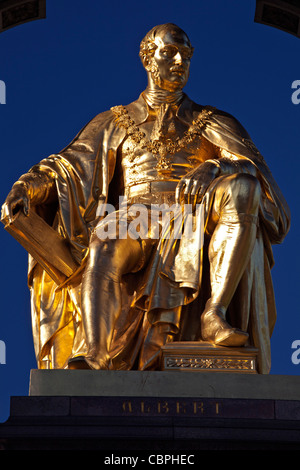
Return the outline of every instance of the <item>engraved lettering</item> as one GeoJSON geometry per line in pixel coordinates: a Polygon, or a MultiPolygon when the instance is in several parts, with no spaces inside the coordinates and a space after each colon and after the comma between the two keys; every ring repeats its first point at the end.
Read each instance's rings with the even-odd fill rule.
{"type": "Polygon", "coordinates": [[[200,413],[203,414],[204,412],[203,402],[193,402],[193,413],[196,414],[200,413]]]}
{"type": "Polygon", "coordinates": [[[185,409],[186,404],[184,403],[176,402],[176,411],[179,415],[181,413],[185,414],[186,412],[186,407],[185,409]]]}
{"type": "Polygon", "coordinates": [[[151,411],[151,407],[149,406],[145,406],[145,402],[143,401],[141,402],[141,406],[140,408],[142,413],[150,413],[151,411]]]}
{"type": "Polygon", "coordinates": [[[123,411],[127,412],[132,413],[133,409],[132,411],[132,405],[131,401],[124,401],[122,407],[123,411]]]}
{"type": "Polygon", "coordinates": [[[169,412],[169,409],[168,402],[158,402],[158,413],[165,413],[165,414],[169,412]]]}

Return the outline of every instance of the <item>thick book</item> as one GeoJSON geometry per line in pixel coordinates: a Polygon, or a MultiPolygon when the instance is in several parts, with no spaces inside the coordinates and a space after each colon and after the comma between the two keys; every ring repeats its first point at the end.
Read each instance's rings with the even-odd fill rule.
{"type": "Polygon", "coordinates": [[[78,269],[78,265],[73,258],[69,247],[65,239],[61,236],[48,224],[32,210],[27,217],[21,210],[16,215],[11,223],[7,224],[5,220],[2,220],[6,229],[45,270],[58,285],[62,284],[70,276],[78,269]]]}

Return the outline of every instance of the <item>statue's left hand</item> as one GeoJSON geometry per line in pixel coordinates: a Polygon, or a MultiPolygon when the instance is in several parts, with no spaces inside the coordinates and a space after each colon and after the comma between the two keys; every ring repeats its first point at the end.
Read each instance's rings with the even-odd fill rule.
{"type": "Polygon", "coordinates": [[[182,203],[191,204],[194,206],[197,202],[200,203],[208,187],[213,180],[218,176],[220,172],[220,168],[217,164],[210,160],[201,164],[197,167],[191,171],[184,177],[180,180],[177,186],[176,191],[176,203],[182,203]]]}
{"type": "Polygon", "coordinates": [[[15,214],[21,209],[26,216],[29,212],[29,198],[28,191],[25,184],[20,182],[20,183],[16,182],[13,186],[4,203],[1,209],[1,221],[6,224],[6,223],[11,224],[13,220],[15,214]]]}

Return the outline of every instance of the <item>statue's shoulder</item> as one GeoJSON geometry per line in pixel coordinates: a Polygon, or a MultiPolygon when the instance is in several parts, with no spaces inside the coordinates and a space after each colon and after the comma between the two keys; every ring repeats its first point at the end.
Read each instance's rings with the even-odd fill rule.
{"type": "Polygon", "coordinates": [[[95,116],[88,124],[90,126],[95,126],[99,129],[107,126],[115,122],[116,118],[121,114],[128,113],[138,122],[142,121],[146,117],[147,113],[147,109],[146,104],[141,94],[138,99],[132,102],[128,103],[124,105],[120,104],[113,105],[109,110],[102,112],[95,116]]]}
{"type": "Polygon", "coordinates": [[[99,113],[92,118],[86,125],[87,126],[97,126],[99,129],[99,125],[101,127],[106,126],[115,118],[111,109],[108,110],[104,111],[99,113]]]}
{"type": "Polygon", "coordinates": [[[73,139],[72,143],[83,140],[88,139],[91,143],[94,139],[96,143],[103,135],[106,130],[113,126],[114,116],[111,110],[107,110],[99,113],[89,120],[73,139]]]}
{"type": "Polygon", "coordinates": [[[197,113],[202,113],[205,111],[209,111],[209,115],[208,118],[212,126],[216,128],[221,128],[226,131],[240,137],[245,139],[249,139],[250,137],[246,129],[236,117],[229,113],[216,107],[209,105],[201,105],[193,102],[193,107],[197,113]]]}
{"type": "Polygon", "coordinates": [[[253,142],[248,132],[238,119],[231,114],[223,110],[210,106],[205,106],[192,102],[190,104],[193,113],[191,114],[199,116],[200,125],[203,124],[202,129],[202,135],[214,144],[234,153],[248,157],[253,159],[254,157],[256,162],[263,162],[263,158],[253,142]],[[204,118],[201,120],[201,115],[204,118]]]}
{"type": "Polygon", "coordinates": [[[213,113],[215,118],[222,126],[227,128],[236,134],[239,135],[244,138],[249,138],[249,134],[248,133],[244,126],[241,124],[240,120],[231,114],[222,110],[216,109],[217,110],[213,113]]]}

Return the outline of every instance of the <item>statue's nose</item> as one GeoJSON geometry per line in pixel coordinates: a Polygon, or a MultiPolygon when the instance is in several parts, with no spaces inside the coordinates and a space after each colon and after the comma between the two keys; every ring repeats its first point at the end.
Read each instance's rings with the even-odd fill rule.
{"type": "Polygon", "coordinates": [[[174,57],[174,59],[177,65],[178,64],[182,64],[183,62],[182,56],[180,52],[178,51],[174,57]]]}

